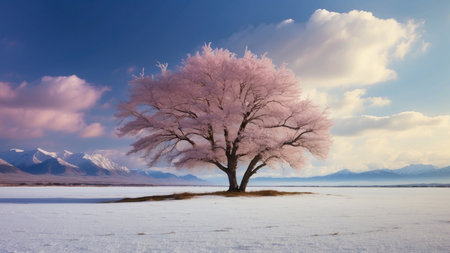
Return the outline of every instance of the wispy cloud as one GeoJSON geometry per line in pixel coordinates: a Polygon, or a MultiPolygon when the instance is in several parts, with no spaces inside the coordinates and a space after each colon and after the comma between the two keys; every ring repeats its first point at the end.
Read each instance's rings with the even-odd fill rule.
{"type": "Polygon", "coordinates": [[[380,117],[378,116],[365,115],[337,120],[336,125],[333,129],[333,132],[337,135],[357,135],[369,131],[402,131],[425,126],[429,128],[445,127],[450,130],[450,115],[443,115],[431,117],[415,111],[409,111],[387,116],[380,117]]]}
{"type": "Polygon", "coordinates": [[[367,107],[382,107],[391,105],[391,100],[386,97],[371,97],[367,96],[367,89],[356,89],[350,90],[345,92],[340,96],[326,92],[320,91],[316,89],[309,89],[305,92],[304,96],[309,99],[323,106],[327,107],[332,117],[335,119],[350,117],[363,113],[367,107]]]}
{"type": "Polygon", "coordinates": [[[128,70],[126,72],[129,74],[133,74],[137,69],[137,68],[133,66],[126,69],[128,70]]]}
{"type": "Polygon", "coordinates": [[[2,49],[7,51],[15,48],[23,46],[23,43],[22,43],[17,40],[12,39],[8,37],[4,36],[5,37],[0,38],[0,50],[2,50],[2,49]]]}
{"type": "Polygon", "coordinates": [[[96,137],[100,136],[104,134],[104,128],[100,123],[96,122],[87,126],[80,132],[79,136],[85,138],[89,138],[96,137]]]}
{"type": "Polygon", "coordinates": [[[277,28],[280,28],[287,25],[291,24],[295,22],[293,19],[289,18],[289,19],[284,20],[278,24],[277,28]]]}

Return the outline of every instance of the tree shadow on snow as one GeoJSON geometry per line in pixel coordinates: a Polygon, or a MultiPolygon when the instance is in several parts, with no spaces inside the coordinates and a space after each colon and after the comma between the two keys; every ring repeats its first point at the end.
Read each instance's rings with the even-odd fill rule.
{"type": "Polygon", "coordinates": [[[87,203],[85,204],[92,203],[101,203],[120,200],[119,199],[121,198],[0,198],[0,203],[15,204],[78,204],[87,203]]]}

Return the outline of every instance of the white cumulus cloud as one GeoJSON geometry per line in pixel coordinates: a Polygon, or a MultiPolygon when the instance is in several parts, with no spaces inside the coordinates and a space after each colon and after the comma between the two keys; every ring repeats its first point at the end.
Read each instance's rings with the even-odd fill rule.
{"type": "MultiPolygon", "coordinates": [[[[407,53],[411,51],[414,43],[421,37],[423,22],[411,20],[402,24],[394,19],[384,19],[374,16],[371,12],[354,10],[347,13],[339,13],[320,9],[315,11],[306,23],[295,23],[291,18],[278,24],[265,24],[255,27],[250,27],[230,37],[224,44],[233,48],[242,48],[246,46],[260,53],[266,52],[279,63],[287,62],[289,67],[293,69],[301,79],[304,85],[327,87],[345,87],[370,85],[396,78],[396,72],[388,66],[392,61],[403,59],[407,53]]],[[[428,44],[423,44],[422,49],[428,47],[428,44]]]]}

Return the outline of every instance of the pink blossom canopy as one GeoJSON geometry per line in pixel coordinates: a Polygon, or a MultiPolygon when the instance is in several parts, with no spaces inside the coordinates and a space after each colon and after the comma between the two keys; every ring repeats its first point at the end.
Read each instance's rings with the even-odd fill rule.
{"type": "Polygon", "coordinates": [[[178,167],[192,167],[207,163],[215,165],[225,172],[232,167],[236,168],[238,162],[254,163],[252,170],[268,165],[273,167],[286,162],[292,167],[300,169],[305,160],[305,150],[320,158],[326,158],[331,142],[329,130],[332,125],[325,112],[307,100],[302,100],[299,82],[294,73],[283,65],[277,69],[267,56],[258,56],[247,50],[242,58],[225,49],[213,49],[206,44],[201,51],[189,56],[176,71],[167,70],[167,65],[160,64],[161,74],[154,77],[140,77],[131,82],[130,101],[120,104],[117,116],[122,120],[120,135],[134,135],[139,137],[130,153],[142,152],[151,164],[161,160],[169,161],[178,167]]]}

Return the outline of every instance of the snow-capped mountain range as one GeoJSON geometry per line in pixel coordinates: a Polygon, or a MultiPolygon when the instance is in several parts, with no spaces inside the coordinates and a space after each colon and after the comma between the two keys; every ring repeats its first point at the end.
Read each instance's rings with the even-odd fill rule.
{"type": "MultiPolygon", "coordinates": [[[[191,184],[195,182],[200,183],[202,180],[191,175],[191,177],[181,177],[168,173],[167,180],[163,178],[151,176],[156,173],[143,173],[143,171],[133,171],[124,166],[112,161],[101,154],[75,153],[66,150],[61,153],[47,151],[41,148],[30,150],[25,150],[14,148],[4,152],[0,152],[0,179],[8,178],[16,183],[19,177],[21,181],[44,179],[51,182],[57,179],[64,182],[78,181],[90,181],[94,180],[98,183],[103,181],[108,182],[123,182],[127,184],[191,184]]],[[[8,183],[7,180],[0,180],[0,183],[8,183]]]]}
{"type": "MultiPolygon", "coordinates": [[[[68,184],[145,185],[203,185],[207,183],[193,175],[179,176],[149,169],[131,170],[124,166],[112,161],[101,154],[75,153],[66,150],[60,153],[47,151],[41,148],[32,150],[12,149],[0,153],[0,184],[55,184],[68,184]]],[[[256,177],[250,182],[254,185],[323,185],[381,185],[404,184],[428,184],[432,183],[445,184],[450,184],[450,167],[440,168],[430,165],[417,164],[404,167],[396,170],[382,169],[360,172],[353,172],[346,169],[325,176],[305,177],[285,177],[281,178],[265,177],[256,177]]]]}
{"type": "Polygon", "coordinates": [[[43,174],[47,173],[54,174],[87,175],[100,175],[123,174],[131,173],[127,167],[118,164],[99,154],[73,153],[69,151],[65,151],[60,155],[55,152],[49,152],[39,148],[27,151],[19,149],[11,149],[5,152],[0,152],[0,158],[6,162],[25,172],[32,174],[43,174]]]}

